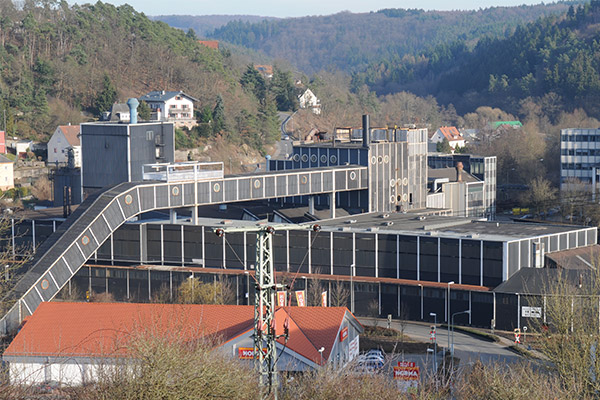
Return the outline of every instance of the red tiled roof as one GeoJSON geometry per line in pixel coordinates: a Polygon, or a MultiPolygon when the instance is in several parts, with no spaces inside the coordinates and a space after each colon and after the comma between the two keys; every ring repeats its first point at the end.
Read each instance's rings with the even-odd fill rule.
{"type": "Polygon", "coordinates": [[[80,146],[80,139],[79,137],[80,129],[79,125],[63,125],[58,127],[62,131],[68,142],[71,146],[80,146]]]}
{"type": "Polygon", "coordinates": [[[463,140],[463,138],[459,131],[458,131],[456,127],[448,127],[444,126],[439,128],[439,129],[443,135],[449,142],[463,140]]]}
{"type": "Polygon", "coordinates": [[[219,42],[215,40],[198,40],[198,44],[199,43],[209,48],[218,50],[219,48],[219,42]]]}
{"type": "MultiPolygon", "coordinates": [[[[136,304],[132,303],[85,303],[45,302],[38,307],[6,350],[4,355],[13,356],[127,356],[127,345],[133,334],[146,330],[160,334],[176,331],[191,339],[210,336],[223,343],[250,332],[253,328],[254,306],[212,305],[136,304]]],[[[316,363],[320,362],[319,348],[324,346],[323,361],[327,361],[345,315],[347,308],[325,307],[288,307],[276,309],[276,334],[283,334],[285,320],[289,317],[289,333],[288,348],[316,363]]]]}

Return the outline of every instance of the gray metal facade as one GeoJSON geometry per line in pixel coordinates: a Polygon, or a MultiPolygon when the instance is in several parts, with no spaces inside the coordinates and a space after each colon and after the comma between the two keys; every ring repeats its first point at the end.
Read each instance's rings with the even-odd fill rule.
{"type": "Polygon", "coordinates": [[[124,182],[142,181],[142,165],[163,162],[174,162],[174,129],[172,123],[162,122],[127,124],[109,123],[87,123],[81,124],[82,180],[84,195],[99,189],[124,182]]]}

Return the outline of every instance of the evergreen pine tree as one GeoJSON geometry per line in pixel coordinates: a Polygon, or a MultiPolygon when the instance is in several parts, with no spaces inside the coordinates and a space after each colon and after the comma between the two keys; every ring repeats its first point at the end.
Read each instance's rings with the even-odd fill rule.
{"type": "Polygon", "coordinates": [[[103,88],[96,98],[94,103],[96,112],[100,116],[102,112],[109,111],[117,99],[117,92],[111,81],[109,76],[106,74],[104,74],[103,81],[103,88]]]}

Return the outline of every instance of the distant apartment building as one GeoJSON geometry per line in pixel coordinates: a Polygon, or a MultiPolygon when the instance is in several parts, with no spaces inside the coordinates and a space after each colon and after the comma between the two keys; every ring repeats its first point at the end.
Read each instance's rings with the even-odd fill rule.
{"type": "Polygon", "coordinates": [[[6,190],[10,189],[14,187],[14,166],[13,162],[5,156],[0,154],[0,190],[6,190]]]}
{"type": "Polygon", "coordinates": [[[194,115],[194,103],[199,100],[180,91],[153,91],[139,98],[139,102],[144,101],[149,105],[152,111],[152,120],[161,121],[173,122],[176,127],[184,127],[191,128],[197,124],[194,115]]]}
{"type": "Polygon", "coordinates": [[[600,176],[600,129],[587,129],[571,128],[561,130],[561,190],[566,189],[570,186],[575,184],[587,187],[597,193],[600,176]]]}
{"type": "Polygon", "coordinates": [[[74,167],[79,168],[81,165],[81,148],[79,135],[80,131],[80,125],[63,125],[57,127],[54,133],[48,143],[48,164],[67,164],[69,159],[69,152],[71,152],[73,157],[74,167]]]}

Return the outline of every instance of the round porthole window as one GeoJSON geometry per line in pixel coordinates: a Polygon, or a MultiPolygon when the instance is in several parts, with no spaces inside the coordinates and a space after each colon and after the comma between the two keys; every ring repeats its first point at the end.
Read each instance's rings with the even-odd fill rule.
{"type": "Polygon", "coordinates": [[[221,188],[220,184],[219,183],[215,183],[213,186],[213,191],[216,192],[220,192],[221,188]]]}
{"type": "Polygon", "coordinates": [[[293,159],[295,162],[299,162],[300,160],[300,158],[299,154],[294,154],[293,159]]]}
{"type": "Polygon", "coordinates": [[[391,179],[390,182],[390,187],[394,187],[396,183],[397,182],[393,179],[391,179]]]}
{"type": "Polygon", "coordinates": [[[171,191],[173,196],[178,196],[180,194],[180,190],[179,187],[173,187],[171,191]]]}
{"type": "Polygon", "coordinates": [[[84,245],[88,245],[90,241],[89,237],[86,235],[84,235],[81,240],[81,243],[84,245]]]}
{"type": "Polygon", "coordinates": [[[390,197],[390,203],[395,203],[395,197],[396,196],[392,195],[390,197]]]}
{"type": "Polygon", "coordinates": [[[254,188],[258,189],[259,187],[260,189],[261,183],[259,179],[255,179],[253,184],[254,188]]]}
{"type": "Polygon", "coordinates": [[[389,161],[389,156],[387,155],[386,154],[383,158],[384,163],[388,163],[389,161]]]}
{"type": "Polygon", "coordinates": [[[372,156],[371,161],[372,164],[376,164],[377,162],[377,158],[374,156],[372,156]]]}
{"type": "Polygon", "coordinates": [[[327,163],[327,157],[326,155],[322,155],[320,158],[321,163],[327,163]]]}
{"type": "Polygon", "coordinates": [[[331,155],[330,159],[330,163],[333,164],[337,163],[337,156],[335,155],[331,155]]]}
{"type": "Polygon", "coordinates": [[[49,284],[48,280],[45,279],[41,281],[41,287],[44,291],[45,290],[49,288],[49,284]]]}
{"type": "Polygon", "coordinates": [[[125,202],[125,204],[130,205],[132,204],[133,200],[132,196],[129,194],[127,195],[126,195],[124,200],[125,202]]]}
{"type": "Polygon", "coordinates": [[[349,176],[350,178],[350,180],[355,180],[356,178],[356,173],[355,171],[351,171],[349,176]]]}
{"type": "Polygon", "coordinates": [[[311,154],[311,162],[316,163],[318,159],[317,155],[313,154],[312,156],[311,154]]]}
{"type": "Polygon", "coordinates": [[[307,176],[302,176],[300,180],[300,181],[302,184],[306,184],[308,180],[307,176]]]}
{"type": "Polygon", "coordinates": [[[377,160],[378,160],[378,161],[380,165],[383,161],[383,157],[381,156],[379,156],[377,160]]]}
{"type": "Polygon", "coordinates": [[[301,158],[303,162],[307,162],[308,160],[308,156],[307,154],[303,154],[301,158]]]}
{"type": "Polygon", "coordinates": [[[404,177],[406,178],[403,178],[402,182],[404,186],[408,185],[408,178],[404,177]]]}
{"type": "Polygon", "coordinates": [[[405,192],[402,196],[402,199],[405,203],[407,200],[407,195],[405,192]]]}

